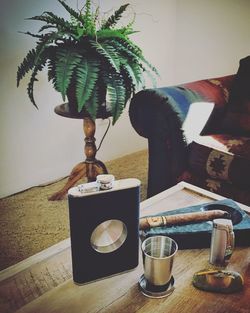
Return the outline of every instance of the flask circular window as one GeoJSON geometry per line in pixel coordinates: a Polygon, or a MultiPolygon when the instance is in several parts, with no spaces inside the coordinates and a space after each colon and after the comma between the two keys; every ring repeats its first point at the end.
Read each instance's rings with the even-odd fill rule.
{"type": "Polygon", "coordinates": [[[114,220],[108,220],[98,225],[94,230],[91,235],[90,242],[93,249],[101,253],[109,253],[114,251],[121,247],[122,245],[125,241],[127,237],[127,227],[122,221],[113,219],[114,220]]]}

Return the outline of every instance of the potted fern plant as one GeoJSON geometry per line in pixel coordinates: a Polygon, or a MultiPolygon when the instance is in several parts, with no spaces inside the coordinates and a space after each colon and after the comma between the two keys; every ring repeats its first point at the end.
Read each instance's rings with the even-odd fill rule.
{"type": "Polygon", "coordinates": [[[30,32],[24,33],[37,39],[35,48],[29,51],[18,68],[17,75],[17,87],[26,74],[31,72],[27,90],[28,95],[33,105],[37,107],[34,97],[34,84],[37,79],[37,74],[47,66],[48,80],[52,82],[56,91],[60,92],[64,101],[68,99],[69,109],[91,117],[94,121],[97,116],[103,118],[113,116],[113,125],[117,121],[128,101],[138,88],[144,88],[144,76],[146,72],[153,81],[154,74],[158,75],[157,71],[144,57],[141,49],[130,40],[129,36],[134,33],[133,27],[133,21],[123,27],[117,27],[117,23],[129,4],[124,4],[107,19],[101,20],[99,9],[93,10],[91,0],[87,0],[82,10],[78,11],[73,9],[62,0],[57,0],[70,15],[70,19],[66,20],[51,12],[47,11],[40,15],[29,18],[31,20],[41,21],[45,23],[36,35],[30,32]]]}

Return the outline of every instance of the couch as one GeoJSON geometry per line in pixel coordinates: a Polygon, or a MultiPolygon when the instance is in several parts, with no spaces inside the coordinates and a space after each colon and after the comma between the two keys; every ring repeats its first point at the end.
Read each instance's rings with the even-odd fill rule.
{"type": "Polygon", "coordinates": [[[147,196],[150,197],[170,187],[183,180],[198,186],[250,206],[250,56],[241,59],[237,73],[227,76],[211,78],[174,86],[143,90],[135,94],[130,103],[129,114],[131,123],[138,134],[148,139],[148,185],[147,196]]]}

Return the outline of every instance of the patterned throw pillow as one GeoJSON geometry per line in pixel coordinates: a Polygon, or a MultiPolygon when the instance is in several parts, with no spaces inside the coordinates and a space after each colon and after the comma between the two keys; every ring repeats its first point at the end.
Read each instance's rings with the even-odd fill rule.
{"type": "Polygon", "coordinates": [[[228,153],[217,150],[194,142],[189,145],[189,149],[188,166],[190,171],[194,173],[198,176],[206,176],[215,179],[226,181],[230,183],[235,184],[241,187],[250,187],[250,160],[245,158],[228,153]]]}
{"type": "Polygon", "coordinates": [[[217,179],[214,179],[210,177],[206,177],[194,175],[193,173],[187,171],[182,174],[179,180],[181,181],[183,180],[194,185],[198,186],[202,188],[221,195],[225,197],[230,198],[234,200],[244,204],[250,206],[250,191],[249,187],[247,188],[237,187],[234,183],[234,185],[225,181],[217,179]]]}
{"type": "Polygon", "coordinates": [[[239,69],[237,73],[234,78],[231,89],[229,97],[228,108],[222,123],[222,130],[228,133],[236,135],[250,136],[250,55],[245,58],[240,60],[240,64],[239,69]]]}

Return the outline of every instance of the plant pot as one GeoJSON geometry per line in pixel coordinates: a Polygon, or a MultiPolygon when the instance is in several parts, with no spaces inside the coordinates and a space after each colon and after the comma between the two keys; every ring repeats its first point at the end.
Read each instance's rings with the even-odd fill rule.
{"type": "MultiPolygon", "coordinates": [[[[82,119],[85,117],[91,117],[91,116],[88,111],[84,108],[79,112],[78,110],[76,97],[75,86],[70,86],[70,87],[67,93],[68,103],[65,103],[58,106],[54,109],[55,113],[67,117],[82,119]]],[[[111,116],[112,116],[112,114],[108,107],[108,105],[106,102],[102,102],[99,106],[97,111],[96,118],[100,118],[105,119],[111,116]]]]}

